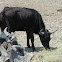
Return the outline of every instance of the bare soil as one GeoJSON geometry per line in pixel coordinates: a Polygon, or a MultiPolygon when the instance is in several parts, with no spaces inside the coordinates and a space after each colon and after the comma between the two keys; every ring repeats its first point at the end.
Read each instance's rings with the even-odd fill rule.
{"type": "MultiPolygon", "coordinates": [[[[57,29],[58,29],[58,31],[51,35],[50,45],[51,49],[49,52],[49,50],[47,51],[44,49],[39,39],[38,35],[35,35],[34,33],[35,39],[35,44],[34,42],[36,49],[36,51],[34,53],[34,57],[33,57],[31,62],[62,62],[62,0],[0,0],[0,10],[1,12],[3,8],[7,6],[12,7],[23,7],[32,8],[36,10],[41,14],[46,27],[46,29],[47,29],[51,32],[57,29]]],[[[15,36],[16,36],[20,44],[24,46],[22,47],[25,47],[26,53],[28,53],[32,52],[32,49],[27,48],[26,43],[27,45],[26,41],[27,43],[26,37],[26,33],[24,32],[15,32],[15,36]]]]}

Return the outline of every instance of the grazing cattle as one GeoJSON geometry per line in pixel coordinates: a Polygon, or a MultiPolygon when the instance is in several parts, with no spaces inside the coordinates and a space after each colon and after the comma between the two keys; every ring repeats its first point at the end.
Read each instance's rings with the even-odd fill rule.
{"type": "Polygon", "coordinates": [[[8,32],[21,31],[26,31],[27,37],[27,46],[30,47],[29,40],[30,38],[31,40],[33,51],[35,50],[34,43],[34,37],[33,33],[38,34],[42,43],[42,45],[46,48],[44,49],[49,49],[50,47],[49,48],[50,34],[51,34],[46,28],[45,30],[45,26],[41,16],[38,12],[39,11],[37,11],[33,9],[27,8],[13,7],[5,7],[1,13],[0,14],[0,23],[1,31],[2,31],[6,28],[4,27],[8,27],[8,32]]]}

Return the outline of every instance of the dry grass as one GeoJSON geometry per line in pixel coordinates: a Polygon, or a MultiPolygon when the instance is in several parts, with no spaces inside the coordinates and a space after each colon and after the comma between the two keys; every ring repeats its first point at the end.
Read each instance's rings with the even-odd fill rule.
{"type": "MultiPolygon", "coordinates": [[[[39,37],[35,35],[35,40],[36,52],[34,52],[34,56],[31,62],[62,62],[62,12],[61,11],[59,12],[56,10],[61,9],[62,9],[62,0],[0,0],[0,11],[6,6],[14,7],[12,6],[17,7],[15,6],[21,7],[26,7],[36,9],[38,12],[39,10],[40,15],[41,14],[44,21],[47,29],[51,31],[51,32],[58,28],[59,28],[57,32],[51,35],[51,39],[52,38],[50,42],[51,50],[52,51],[48,51],[44,50],[44,49],[40,42],[39,37]]],[[[16,32],[15,35],[16,35],[18,40],[19,40],[19,43],[23,45],[25,48],[26,46],[26,36],[25,32],[16,32]]],[[[28,53],[31,52],[31,49],[26,48],[26,52],[28,53]]]]}

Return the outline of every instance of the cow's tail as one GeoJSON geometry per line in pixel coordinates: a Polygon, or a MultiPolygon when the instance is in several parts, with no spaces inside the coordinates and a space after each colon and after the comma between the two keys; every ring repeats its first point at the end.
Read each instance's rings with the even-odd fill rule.
{"type": "Polygon", "coordinates": [[[2,13],[3,17],[3,21],[6,23],[7,27],[7,31],[10,33],[11,33],[10,26],[9,22],[5,14],[5,9],[2,13]]]}

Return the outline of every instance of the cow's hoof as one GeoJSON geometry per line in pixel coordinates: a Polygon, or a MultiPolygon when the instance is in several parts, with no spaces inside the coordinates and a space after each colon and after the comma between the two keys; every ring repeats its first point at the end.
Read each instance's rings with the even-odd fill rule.
{"type": "Polygon", "coordinates": [[[28,48],[30,48],[30,45],[28,45],[28,48]]]}
{"type": "Polygon", "coordinates": [[[33,47],[33,52],[36,51],[35,47],[34,49],[33,47]]]}
{"type": "Polygon", "coordinates": [[[47,48],[45,47],[46,50],[50,50],[50,47],[47,48]]]}

